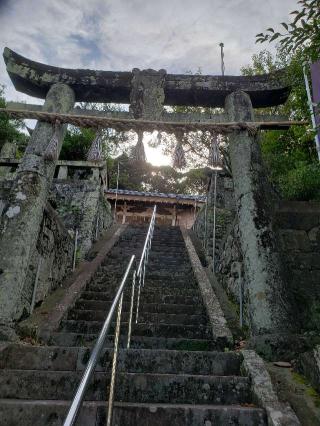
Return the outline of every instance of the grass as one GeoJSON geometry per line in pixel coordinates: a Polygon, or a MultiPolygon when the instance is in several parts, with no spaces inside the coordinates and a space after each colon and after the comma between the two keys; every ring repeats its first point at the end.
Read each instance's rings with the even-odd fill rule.
{"type": "Polygon", "coordinates": [[[307,395],[311,397],[312,398],[314,403],[317,408],[320,408],[320,396],[318,392],[312,387],[305,377],[298,373],[294,372],[292,372],[293,379],[298,383],[303,385],[307,387],[306,391],[307,395]]]}

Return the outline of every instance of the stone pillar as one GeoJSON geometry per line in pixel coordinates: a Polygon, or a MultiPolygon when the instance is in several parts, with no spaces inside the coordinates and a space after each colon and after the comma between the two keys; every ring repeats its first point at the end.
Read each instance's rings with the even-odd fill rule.
{"type": "Polygon", "coordinates": [[[160,120],[163,110],[163,104],[165,96],[164,93],[164,87],[166,72],[165,70],[156,71],[151,69],[145,70],[140,70],[136,68],[132,70],[133,78],[131,83],[132,87],[130,97],[130,111],[134,118],[137,119],[142,118],[148,120],[160,120]]]}
{"type": "MultiPolygon", "coordinates": [[[[21,294],[28,271],[31,257],[38,237],[43,216],[43,212],[55,171],[56,161],[46,161],[43,155],[53,135],[54,128],[50,123],[38,122],[33,132],[29,143],[21,162],[8,200],[2,214],[0,228],[0,339],[15,339],[14,322],[20,318],[22,314],[21,294]]],[[[74,94],[71,88],[63,84],[54,84],[48,92],[44,106],[44,111],[68,113],[74,105],[74,94]]],[[[57,154],[59,155],[66,127],[61,125],[58,131],[58,143],[57,154]]]]}
{"type": "MultiPolygon", "coordinates": [[[[250,324],[253,334],[274,333],[284,331],[288,332],[291,324],[289,317],[288,303],[286,299],[285,288],[282,269],[272,224],[272,194],[268,187],[262,163],[260,148],[257,135],[250,134],[246,129],[242,131],[235,132],[229,136],[229,146],[234,185],[235,200],[240,232],[241,246],[243,255],[246,278],[244,285],[250,324]]],[[[229,121],[240,122],[253,121],[254,117],[250,97],[244,92],[238,91],[227,96],[225,106],[227,116],[229,121]]]]}

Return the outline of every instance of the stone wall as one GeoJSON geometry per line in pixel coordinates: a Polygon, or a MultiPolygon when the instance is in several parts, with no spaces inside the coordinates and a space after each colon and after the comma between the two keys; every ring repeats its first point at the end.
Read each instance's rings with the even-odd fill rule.
{"type": "Polygon", "coordinates": [[[295,305],[295,314],[299,321],[299,327],[301,331],[308,331],[313,330],[320,331],[320,202],[283,202],[279,204],[276,217],[282,254],[282,261],[286,267],[287,281],[287,292],[294,299],[295,305]]]}
{"type": "MultiPolygon", "coordinates": [[[[199,212],[196,219],[193,229],[199,239],[201,240],[208,262],[211,263],[213,255],[213,231],[214,215],[212,206],[208,206],[206,211],[206,206],[204,205],[199,212]]],[[[215,247],[215,270],[216,270],[220,256],[219,254],[222,249],[224,238],[234,218],[234,212],[231,210],[220,208],[216,208],[216,224],[215,247]]]]}
{"type": "MultiPolygon", "coordinates": [[[[216,202],[216,225],[215,258],[216,256],[215,264],[217,265],[219,254],[221,250],[221,246],[228,229],[233,221],[235,208],[233,194],[233,184],[232,179],[223,172],[219,172],[217,179],[216,202]]],[[[194,223],[193,230],[202,243],[205,250],[208,262],[212,262],[213,248],[213,235],[214,213],[213,205],[214,203],[214,179],[210,179],[208,186],[208,206],[204,205],[199,212],[194,223]]]]}
{"type": "MultiPolygon", "coordinates": [[[[280,247],[281,258],[285,273],[286,291],[286,297],[294,311],[297,330],[298,332],[311,331],[319,332],[320,326],[320,203],[296,202],[287,202],[283,201],[278,203],[275,219],[275,228],[280,247]]],[[[239,227],[236,219],[225,236],[220,249],[217,260],[218,264],[217,274],[222,284],[234,302],[239,303],[240,284],[243,288],[244,318],[249,322],[248,313],[246,309],[248,302],[246,291],[246,280],[240,243],[239,227]]]]}
{"type": "Polygon", "coordinates": [[[34,292],[35,290],[35,306],[40,303],[54,290],[59,287],[70,272],[72,268],[73,250],[73,241],[63,224],[54,210],[48,203],[45,208],[44,214],[41,226],[41,230],[37,239],[36,248],[31,256],[27,277],[21,293],[21,302],[19,308],[18,320],[30,314],[31,304],[34,292]],[[35,289],[36,277],[38,275],[37,283],[35,289]]]}
{"type": "MultiPolygon", "coordinates": [[[[35,245],[30,254],[27,265],[26,276],[17,295],[12,316],[12,324],[30,315],[34,307],[38,305],[54,290],[62,284],[72,270],[74,251],[74,231],[78,229],[78,249],[76,253],[77,260],[83,259],[93,243],[112,223],[111,209],[103,194],[105,170],[102,165],[85,162],[67,162],[59,161],[56,170],[48,200],[45,204],[44,212],[39,230],[34,236],[35,245]]],[[[20,160],[1,157],[0,164],[0,214],[8,209],[10,202],[10,194],[17,175],[17,170],[20,160]]],[[[10,210],[6,213],[10,215],[10,210]]],[[[0,341],[2,336],[0,331],[0,341]]]]}
{"type": "MultiPolygon", "coordinates": [[[[78,260],[84,258],[94,241],[100,237],[104,230],[108,229],[111,225],[113,220],[110,205],[106,200],[103,193],[106,171],[102,162],[98,163],[83,161],[65,161],[59,160],[57,165],[49,199],[51,204],[56,210],[62,222],[73,238],[76,229],[78,229],[79,234],[77,256],[78,260]]],[[[0,155],[0,194],[1,198],[0,205],[0,214],[4,206],[7,198],[20,161],[6,157],[7,147],[4,153],[4,148],[0,155]]]]}
{"type": "Polygon", "coordinates": [[[64,180],[54,179],[50,201],[53,203],[66,228],[73,235],[78,229],[78,244],[77,259],[82,259],[90,249],[93,242],[99,238],[103,232],[111,226],[113,220],[111,212],[111,207],[104,197],[102,186],[97,181],[81,180],[64,180]]]}
{"type": "Polygon", "coordinates": [[[239,226],[236,219],[235,219],[229,228],[222,241],[220,250],[218,254],[216,273],[221,283],[231,298],[233,300],[240,304],[240,292],[243,285],[243,259],[240,242],[239,226]]]}

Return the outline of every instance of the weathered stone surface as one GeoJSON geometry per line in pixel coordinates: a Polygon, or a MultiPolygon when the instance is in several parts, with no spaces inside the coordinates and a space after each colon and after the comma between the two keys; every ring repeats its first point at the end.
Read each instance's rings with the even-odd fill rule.
{"type": "Polygon", "coordinates": [[[67,229],[74,233],[78,228],[79,236],[77,259],[82,259],[91,247],[93,242],[101,236],[103,232],[111,226],[113,219],[111,212],[111,207],[105,198],[99,181],[79,180],[63,180],[55,179],[51,191],[51,199],[56,206],[58,213],[67,229]]]}
{"type": "Polygon", "coordinates": [[[270,334],[255,336],[251,337],[247,344],[247,349],[253,349],[267,361],[275,361],[280,359],[284,361],[290,361],[298,357],[298,355],[311,349],[316,343],[320,343],[320,336],[310,336],[295,334],[284,334],[270,334]]]}
{"type": "Polygon", "coordinates": [[[310,251],[311,247],[310,241],[306,232],[307,231],[301,230],[284,229],[280,231],[281,238],[283,242],[283,249],[288,250],[297,250],[310,251]]]}
{"type": "MultiPolygon", "coordinates": [[[[223,171],[219,171],[217,178],[216,207],[216,221],[215,244],[215,270],[217,270],[220,262],[219,259],[226,232],[233,220],[234,216],[234,210],[235,206],[233,192],[233,183],[231,178],[223,171]]],[[[214,205],[214,189],[212,177],[210,175],[210,184],[208,194],[208,206],[203,206],[197,215],[193,228],[196,235],[202,242],[207,259],[211,263],[213,255],[213,236],[214,214],[213,203],[214,205]]]]}
{"type": "Polygon", "coordinates": [[[16,151],[17,147],[15,143],[13,143],[5,142],[1,149],[0,158],[3,159],[14,159],[16,155],[16,151]]]}
{"type": "MultiPolygon", "coordinates": [[[[246,279],[244,290],[249,301],[248,308],[249,322],[253,333],[258,334],[290,329],[293,325],[289,313],[289,309],[283,276],[282,267],[279,256],[279,250],[272,224],[272,194],[267,184],[264,173],[260,150],[257,138],[246,131],[230,134],[230,155],[240,235],[241,248],[243,256],[246,279]]],[[[238,91],[226,97],[226,111],[231,121],[254,121],[252,105],[249,97],[246,93],[238,91]]]]}
{"type": "Polygon", "coordinates": [[[254,397],[254,401],[262,407],[266,409],[268,418],[268,426],[296,426],[300,425],[300,422],[289,405],[280,402],[273,388],[270,376],[265,366],[263,361],[254,351],[246,350],[242,350],[243,360],[242,368],[252,381],[252,389],[254,397]]]}
{"type": "Polygon", "coordinates": [[[165,70],[155,71],[150,69],[141,71],[136,68],[132,70],[133,77],[131,83],[132,87],[130,95],[130,111],[135,119],[141,118],[149,120],[159,120],[162,115],[164,99],[165,98],[164,91],[164,87],[166,72],[165,70]]]}
{"type": "Polygon", "coordinates": [[[314,349],[308,352],[303,353],[299,356],[297,366],[298,370],[308,379],[313,387],[320,393],[320,345],[316,345],[314,349]]]}
{"type": "Polygon", "coordinates": [[[72,269],[72,262],[74,247],[73,241],[56,213],[47,202],[44,214],[40,232],[36,243],[36,247],[32,254],[29,265],[28,271],[23,288],[21,292],[21,299],[20,303],[23,308],[25,317],[30,313],[30,304],[33,294],[35,290],[34,303],[38,304],[44,300],[51,292],[61,285],[72,269]],[[35,286],[35,280],[40,259],[39,273],[36,289],[35,286]]]}
{"type": "Polygon", "coordinates": [[[320,414],[319,399],[316,395],[312,395],[310,387],[307,383],[303,383],[303,378],[293,372],[292,369],[280,368],[268,363],[266,366],[270,375],[275,390],[281,402],[282,401],[286,401],[292,408],[303,426],[319,426],[320,414]]]}
{"type": "MultiPolygon", "coordinates": [[[[1,150],[0,157],[1,160],[14,159],[15,159],[16,153],[16,144],[14,143],[5,142],[1,150]]],[[[0,167],[0,179],[12,177],[12,167],[9,165],[5,166],[0,167]]]]}
{"type": "Polygon", "coordinates": [[[232,342],[232,334],[228,327],[223,313],[218,300],[214,293],[210,282],[202,266],[191,240],[183,228],[182,232],[196,278],[198,282],[207,311],[211,325],[213,338],[216,340],[225,340],[227,346],[228,342],[232,342]]]}
{"type": "MultiPolygon", "coordinates": [[[[18,169],[17,175],[13,184],[1,218],[0,265],[1,272],[0,279],[0,298],[1,302],[0,321],[0,339],[13,335],[12,330],[13,322],[21,317],[24,307],[20,304],[21,293],[28,271],[32,254],[34,250],[42,219],[44,207],[55,170],[55,162],[46,162],[42,156],[53,135],[54,129],[49,123],[38,123],[32,135],[28,146],[18,169]]],[[[68,86],[61,84],[56,84],[49,90],[44,107],[48,111],[68,112],[74,105],[74,96],[72,91],[68,86]]],[[[61,127],[59,131],[59,139],[58,154],[60,151],[65,127],[61,127]]]]}
{"type": "MultiPolygon", "coordinates": [[[[129,103],[131,88],[132,72],[95,71],[89,70],[78,70],[59,68],[38,63],[25,58],[9,49],[5,48],[3,53],[9,75],[17,90],[35,97],[44,98],[52,84],[63,82],[71,87],[75,91],[76,101],[129,103]]],[[[225,96],[237,90],[242,90],[249,94],[255,108],[277,105],[285,102],[291,89],[283,82],[282,71],[269,75],[245,76],[226,76],[184,75],[166,74],[164,87],[165,99],[164,105],[175,105],[219,107],[224,107],[225,96]]]]}
{"type": "MultiPolygon", "coordinates": [[[[62,318],[70,307],[74,304],[80,293],[90,281],[101,265],[105,257],[117,241],[125,228],[125,226],[119,228],[115,226],[108,231],[104,238],[99,241],[92,249],[94,259],[90,262],[86,262],[80,271],[75,271],[75,275],[71,277],[66,289],[60,289],[49,296],[35,313],[30,317],[19,323],[19,330],[20,334],[25,335],[32,336],[37,339],[46,335],[53,330],[57,329],[62,318]]],[[[72,342],[65,341],[66,345],[70,345],[72,342]]]]}
{"type": "Polygon", "coordinates": [[[292,202],[287,201],[279,203],[276,219],[279,229],[279,240],[282,251],[282,261],[287,269],[287,293],[293,296],[294,301],[296,305],[295,314],[301,331],[310,330],[320,331],[319,313],[320,309],[320,232],[319,220],[320,222],[320,203],[292,202]]]}
{"type": "MultiPolygon", "coordinates": [[[[243,286],[245,278],[244,274],[243,259],[240,241],[239,227],[236,220],[234,220],[223,238],[219,252],[217,263],[217,275],[221,283],[231,298],[239,303],[240,301],[240,286],[243,286]]],[[[244,304],[244,308],[246,308],[246,300],[243,300],[244,304]]],[[[245,311],[245,317],[247,317],[247,313],[245,311]]]]}

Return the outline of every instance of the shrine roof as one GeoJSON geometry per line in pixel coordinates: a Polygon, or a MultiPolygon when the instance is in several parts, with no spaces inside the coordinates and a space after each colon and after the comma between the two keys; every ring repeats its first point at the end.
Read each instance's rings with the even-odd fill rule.
{"type": "MultiPolygon", "coordinates": [[[[118,189],[118,193],[117,198],[123,200],[144,200],[152,202],[157,202],[155,201],[172,203],[189,204],[194,205],[195,202],[200,203],[205,203],[207,197],[203,195],[197,195],[179,194],[169,193],[151,192],[137,191],[122,189],[118,189]]],[[[115,199],[117,191],[116,189],[106,189],[105,192],[108,198],[115,199]]]]}

